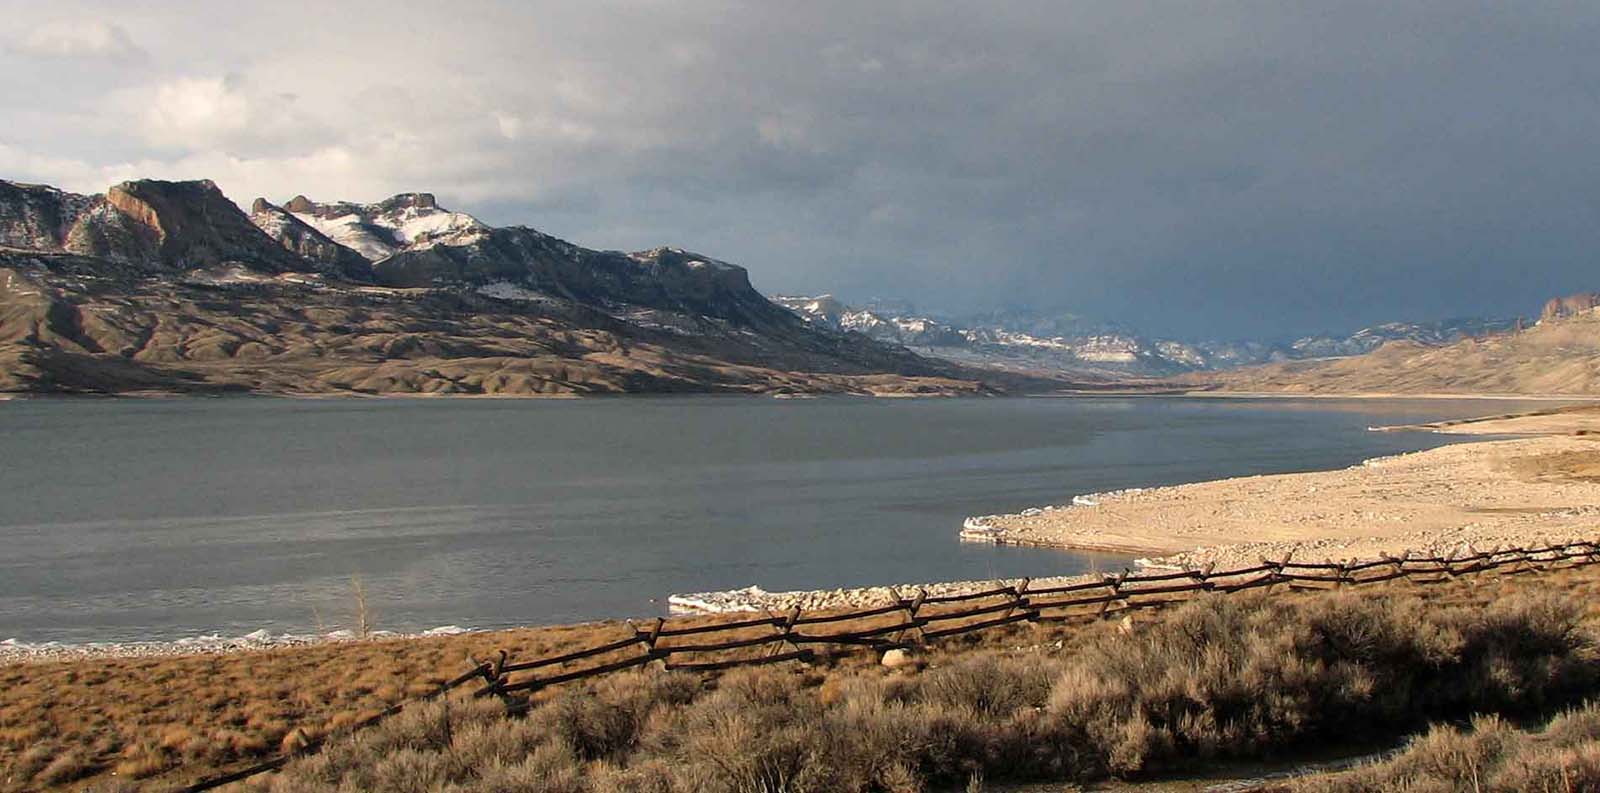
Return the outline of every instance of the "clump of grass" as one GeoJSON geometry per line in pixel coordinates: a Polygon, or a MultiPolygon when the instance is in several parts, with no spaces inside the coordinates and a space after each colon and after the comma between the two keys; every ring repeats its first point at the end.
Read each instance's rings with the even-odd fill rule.
{"type": "MultiPolygon", "coordinates": [[[[493,704],[438,704],[414,709],[317,757],[291,765],[272,785],[274,790],[362,789],[385,793],[517,790],[587,793],[638,791],[907,793],[1015,780],[1085,780],[1109,775],[1132,776],[1222,757],[1246,757],[1349,731],[1400,731],[1431,719],[1543,706],[1596,690],[1593,648],[1574,605],[1550,598],[1513,598],[1487,609],[1434,607],[1417,599],[1336,594],[1314,598],[1220,597],[1194,602],[1130,633],[1107,626],[1088,633],[1059,653],[982,651],[932,657],[928,670],[911,676],[858,665],[827,676],[767,667],[730,672],[709,687],[677,674],[626,673],[553,695],[520,719],[502,719],[493,704]]],[[[1486,769],[1501,722],[1481,721],[1472,753],[1434,752],[1437,768],[1486,769]]],[[[1575,718],[1552,726],[1551,733],[1594,742],[1600,723],[1575,718]]],[[[1527,780],[1545,780],[1549,766],[1529,762],[1519,772],[1527,780]]]]}
{"type": "Polygon", "coordinates": [[[1592,705],[1557,717],[1540,734],[1517,730],[1496,716],[1476,717],[1467,731],[1454,726],[1437,726],[1411,742],[1402,753],[1389,760],[1350,772],[1296,781],[1292,788],[1297,793],[1418,793],[1465,790],[1487,793],[1575,793],[1600,789],[1600,709],[1592,705]]]}
{"type": "Polygon", "coordinates": [[[132,779],[144,779],[164,771],[176,761],[171,753],[154,743],[138,743],[129,745],[123,752],[121,759],[114,765],[114,770],[117,775],[132,779]]]}
{"type": "Polygon", "coordinates": [[[95,764],[85,751],[74,748],[58,754],[35,775],[35,780],[46,785],[56,785],[74,781],[87,776],[95,770],[95,764]]]}

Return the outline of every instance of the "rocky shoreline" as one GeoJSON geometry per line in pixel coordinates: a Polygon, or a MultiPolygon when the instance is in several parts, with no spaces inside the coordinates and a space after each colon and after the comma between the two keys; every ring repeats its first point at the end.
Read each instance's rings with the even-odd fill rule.
{"type": "MultiPolygon", "coordinates": [[[[797,607],[805,611],[866,608],[872,608],[914,599],[920,590],[930,596],[963,594],[988,590],[999,586],[1020,584],[1023,579],[1012,578],[980,581],[962,581],[835,589],[770,592],[755,586],[732,590],[672,595],[668,598],[669,610],[673,615],[714,614],[789,610],[797,607]]],[[[1085,574],[1031,579],[1033,586],[1058,586],[1098,579],[1098,573],[1085,574]]]]}
{"type": "Polygon", "coordinates": [[[85,643],[46,642],[26,642],[12,637],[0,642],[0,664],[23,662],[92,658],[157,657],[187,655],[225,654],[248,651],[382,640],[423,638],[457,635],[473,631],[452,624],[414,633],[375,631],[361,637],[348,629],[319,634],[275,634],[263,629],[237,637],[225,637],[217,633],[166,641],[89,642],[85,643]]]}

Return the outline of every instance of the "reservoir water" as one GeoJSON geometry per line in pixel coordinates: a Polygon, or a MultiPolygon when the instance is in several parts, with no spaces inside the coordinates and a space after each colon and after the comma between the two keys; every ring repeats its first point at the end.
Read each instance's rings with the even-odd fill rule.
{"type": "Polygon", "coordinates": [[[1066,502],[1076,493],[1231,476],[1347,466],[1365,458],[1436,446],[1451,439],[1426,433],[1366,433],[1367,426],[1504,412],[1524,406],[1503,402],[1137,398],[875,400],[848,398],[632,397],[578,400],[303,400],[256,398],[128,400],[22,400],[0,403],[0,639],[82,642],[342,628],[351,622],[353,577],[361,581],[376,628],[409,631],[449,624],[480,628],[662,613],[667,594],[755,586],[777,590],[1119,570],[1131,561],[1124,557],[960,544],[956,535],[963,517],[1066,502]]]}

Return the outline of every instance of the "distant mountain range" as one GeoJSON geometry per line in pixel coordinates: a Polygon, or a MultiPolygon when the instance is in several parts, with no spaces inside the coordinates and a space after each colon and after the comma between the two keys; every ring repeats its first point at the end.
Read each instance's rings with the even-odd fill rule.
{"type": "Polygon", "coordinates": [[[1600,294],[1588,293],[1550,300],[1536,325],[1440,345],[1406,340],[1383,345],[1363,355],[1342,358],[1288,361],[1227,371],[1191,373],[1174,381],[1200,388],[1223,391],[1301,394],[1369,394],[1556,395],[1591,396],[1600,393],[1600,294]]]}
{"type": "Polygon", "coordinates": [[[1600,390],[1600,294],[1588,293],[1551,300],[1537,325],[1523,330],[1515,319],[1382,324],[1353,333],[1279,341],[1219,342],[1155,338],[1079,316],[1014,310],[963,317],[933,316],[894,300],[853,307],[827,296],[765,298],[753,288],[743,267],[668,246],[630,253],[588,249],[524,226],[495,227],[443,207],[428,193],[405,193],[377,203],[255,200],[246,214],[210,182],[129,181],[91,196],[0,180],[0,393],[226,393],[510,395],[651,392],[958,394],[1124,389],[1211,389],[1297,392],[1592,393],[1600,390]]]}
{"type": "Polygon", "coordinates": [[[904,301],[876,301],[864,306],[848,306],[830,295],[814,296],[776,296],[771,299],[812,323],[840,333],[856,333],[878,341],[906,346],[924,355],[970,364],[1081,375],[1156,377],[1277,362],[1363,355],[1395,340],[1423,346],[1443,346],[1465,338],[1476,338],[1516,329],[1518,319],[1461,319],[1422,323],[1391,322],[1339,336],[1321,335],[1286,341],[1188,341],[1149,337],[1112,325],[1069,314],[1048,314],[1022,310],[995,311],[980,315],[953,318],[922,315],[904,301]]]}
{"type": "Polygon", "coordinates": [[[587,249],[524,226],[494,227],[441,207],[430,193],[400,194],[378,204],[318,203],[301,195],[281,204],[257,198],[246,215],[211,182],[139,180],[114,185],[101,195],[78,195],[46,186],[0,181],[0,391],[90,393],[243,391],[318,394],[546,394],[691,391],[765,393],[973,393],[1062,387],[1062,380],[981,370],[923,356],[866,337],[825,332],[758,294],[741,267],[669,246],[631,253],[587,249]]]}

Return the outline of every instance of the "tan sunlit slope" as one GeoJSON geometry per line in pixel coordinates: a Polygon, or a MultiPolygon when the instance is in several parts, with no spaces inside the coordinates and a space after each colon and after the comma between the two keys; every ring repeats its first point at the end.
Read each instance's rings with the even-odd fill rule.
{"type": "Polygon", "coordinates": [[[1288,362],[1192,376],[1186,382],[1205,388],[1231,392],[1452,394],[1600,395],[1600,314],[1590,311],[1543,322],[1526,330],[1463,340],[1443,347],[1429,347],[1403,342],[1391,342],[1368,354],[1349,358],[1288,362]]]}

